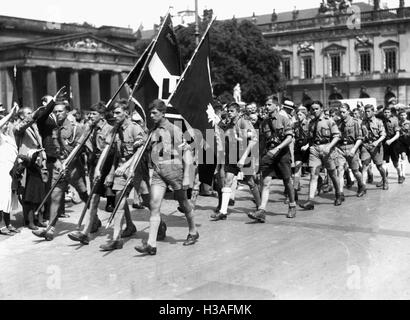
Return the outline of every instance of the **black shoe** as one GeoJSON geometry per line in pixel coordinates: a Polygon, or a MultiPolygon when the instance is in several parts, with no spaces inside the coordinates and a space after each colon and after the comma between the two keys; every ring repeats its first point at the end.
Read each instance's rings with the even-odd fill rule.
{"type": "Polygon", "coordinates": [[[289,218],[294,218],[296,215],[296,207],[289,207],[288,212],[286,217],[289,218]]]}
{"type": "Polygon", "coordinates": [[[261,223],[264,223],[266,219],[265,216],[266,211],[262,209],[259,209],[254,212],[250,212],[247,214],[250,219],[256,220],[261,223]]]}
{"type": "Polygon", "coordinates": [[[98,217],[96,218],[98,219],[94,220],[91,231],[89,232],[92,233],[96,233],[102,225],[101,221],[98,217]]]}
{"type": "Polygon", "coordinates": [[[112,251],[118,249],[122,249],[123,245],[123,242],[120,240],[113,240],[109,241],[105,244],[100,245],[100,250],[103,251],[112,251]]]}
{"type": "Polygon", "coordinates": [[[110,204],[107,204],[105,208],[105,211],[108,212],[113,212],[114,210],[114,206],[110,204]]]}
{"type": "Polygon", "coordinates": [[[89,237],[86,235],[78,231],[76,231],[69,233],[68,236],[71,240],[80,242],[80,243],[84,245],[88,245],[89,243],[89,237]]]}
{"type": "Polygon", "coordinates": [[[188,234],[186,241],[183,242],[183,245],[186,246],[195,244],[199,238],[199,234],[197,231],[195,235],[188,234]]]}
{"type": "Polygon", "coordinates": [[[387,180],[388,179],[386,179],[383,184],[382,187],[383,190],[388,190],[389,188],[389,184],[387,180]]]}
{"type": "Polygon", "coordinates": [[[70,218],[70,215],[66,213],[63,213],[57,216],[60,218],[70,218]]]}
{"type": "Polygon", "coordinates": [[[334,202],[335,207],[336,206],[340,206],[342,204],[342,200],[341,195],[337,196],[336,197],[336,198],[334,202]]]}
{"type": "Polygon", "coordinates": [[[360,189],[360,186],[357,193],[357,197],[363,197],[367,192],[366,188],[365,187],[361,187],[360,189]]]}
{"type": "Polygon", "coordinates": [[[200,192],[199,195],[205,197],[212,197],[213,195],[213,193],[209,191],[208,192],[202,191],[204,192],[200,192]]]}
{"type": "Polygon", "coordinates": [[[344,193],[341,193],[340,196],[341,201],[344,202],[345,201],[345,197],[344,193]]]}
{"type": "Polygon", "coordinates": [[[121,238],[125,238],[130,237],[135,233],[137,232],[137,230],[134,224],[132,224],[131,227],[126,227],[126,229],[122,231],[121,236],[121,238]]]}
{"type": "Polygon", "coordinates": [[[333,191],[333,187],[331,185],[327,184],[323,186],[322,189],[323,193],[328,193],[333,191]]]}
{"type": "Polygon", "coordinates": [[[30,224],[30,222],[27,226],[27,228],[29,228],[31,230],[38,230],[38,227],[34,224],[30,224]]]}
{"type": "Polygon", "coordinates": [[[47,226],[48,225],[44,222],[40,222],[38,221],[34,224],[37,224],[35,225],[41,228],[46,228],[47,226]]]}
{"type": "Polygon", "coordinates": [[[137,209],[144,209],[144,206],[142,204],[138,203],[133,203],[132,206],[132,208],[137,209]]]}
{"type": "Polygon", "coordinates": [[[161,219],[160,224],[158,230],[157,236],[156,240],[159,241],[163,241],[166,237],[166,233],[167,227],[165,223],[161,219]]]}
{"type": "Polygon", "coordinates": [[[48,241],[52,241],[54,237],[54,235],[53,231],[50,230],[46,232],[47,229],[41,229],[37,230],[33,230],[32,233],[36,236],[42,238],[43,238],[48,241]]]}
{"type": "Polygon", "coordinates": [[[380,181],[376,183],[376,187],[383,187],[383,180],[380,181]]]}
{"type": "Polygon", "coordinates": [[[228,206],[234,206],[235,204],[235,200],[231,199],[229,199],[228,206]]]}
{"type": "Polygon", "coordinates": [[[351,189],[353,187],[354,183],[352,181],[348,181],[350,182],[346,183],[346,187],[347,189],[351,189]]]}
{"type": "Polygon", "coordinates": [[[300,207],[306,210],[312,210],[314,209],[314,205],[313,201],[309,200],[303,204],[299,204],[300,207]]]}
{"type": "Polygon", "coordinates": [[[403,184],[404,180],[404,177],[400,176],[399,178],[398,176],[398,184],[403,184]]]}
{"type": "Polygon", "coordinates": [[[219,212],[215,214],[214,221],[225,220],[226,220],[227,216],[228,215],[220,212],[219,212]]]}
{"type": "Polygon", "coordinates": [[[153,247],[146,243],[144,243],[140,246],[136,246],[135,249],[137,251],[140,253],[144,253],[150,255],[156,255],[157,251],[157,248],[155,247],[153,247]]]}

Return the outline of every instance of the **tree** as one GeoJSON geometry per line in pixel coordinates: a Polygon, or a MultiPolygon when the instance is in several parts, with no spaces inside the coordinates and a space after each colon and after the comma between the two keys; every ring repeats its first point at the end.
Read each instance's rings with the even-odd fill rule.
{"type": "MultiPolygon", "coordinates": [[[[210,31],[211,59],[211,73],[213,84],[214,95],[225,100],[232,95],[233,88],[238,82],[241,86],[242,98],[245,102],[253,102],[264,103],[266,97],[280,89],[280,82],[281,76],[279,70],[280,54],[273,50],[258,28],[252,22],[244,20],[239,24],[236,19],[223,21],[215,21],[210,31]]],[[[187,27],[180,27],[176,28],[176,35],[179,43],[183,65],[187,63],[191,57],[196,47],[194,32],[195,26],[192,24],[187,27]]],[[[203,34],[207,25],[207,21],[200,24],[200,33],[203,34]]],[[[144,43],[137,48],[140,54],[148,43],[144,43]]]]}
{"type": "MultiPolygon", "coordinates": [[[[234,87],[238,82],[241,86],[242,94],[242,100],[249,102],[255,101],[260,103],[264,103],[265,98],[272,93],[277,91],[280,86],[280,82],[281,76],[279,70],[280,54],[273,50],[258,28],[252,22],[245,20],[240,23],[235,19],[224,21],[215,21],[210,31],[211,59],[211,66],[214,94],[216,96],[226,96],[231,93],[234,87]]],[[[187,28],[179,29],[176,35],[181,49],[181,54],[184,65],[189,60],[195,48],[194,30],[194,26],[190,24],[187,28]]],[[[207,25],[201,23],[200,29],[202,34],[207,25]]]]}

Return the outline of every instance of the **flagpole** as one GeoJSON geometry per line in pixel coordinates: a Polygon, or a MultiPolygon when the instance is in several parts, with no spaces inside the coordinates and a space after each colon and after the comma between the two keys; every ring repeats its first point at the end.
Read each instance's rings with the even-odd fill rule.
{"type": "Polygon", "coordinates": [[[216,15],[210,22],[207,27],[201,39],[192,56],[188,63],[179,80],[174,90],[171,94],[168,99],[170,102],[174,94],[179,86],[183,81],[186,73],[192,63],[193,59],[195,58],[198,51],[201,46],[213,23],[216,19],[216,15]]]}

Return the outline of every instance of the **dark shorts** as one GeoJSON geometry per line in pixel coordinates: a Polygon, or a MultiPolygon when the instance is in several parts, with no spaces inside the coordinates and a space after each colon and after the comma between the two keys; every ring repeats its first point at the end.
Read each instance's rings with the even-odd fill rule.
{"type": "Polygon", "coordinates": [[[295,162],[302,161],[300,162],[305,163],[307,164],[309,161],[309,147],[307,150],[303,151],[301,150],[301,146],[299,146],[295,145],[294,150],[294,158],[295,162]]]}
{"type": "MultiPolygon", "coordinates": [[[[84,168],[82,164],[79,160],[74,160],[70,165],[67,170],[68,174],[61,179],[58,183],[56,187],[67,192],[69,184],[75,188],[78,193],[83,193],[87,192],[87,188],[85,182],[85,172],[84,168]]],[[[49,162],[47,163],[47,167],[49,171],[49,176],[51,176],[51,185],[57,180],[60,174],[62,167],[62,160],[57,160],[53,163],[49,162]]]]}
{"type": "Polygon", "coordinates": [[[272,157],[268,154],[264,155],[261,160],[260,171],[263,178],[269,176],[273,178],[282,179],[288,179],[292,176],[291,165],[291,155],[289,149],[284,149],[276,157],[272,157]]]}
{"type": "Polygon", "coordinates": [[[383,154],[383,160],[387,163],[389,163],[390,159],[391,159],[393,163],[397,163],[399,161],[399,157],[401,152],[400,143],[396,140],[390,145],[388,145],[384,143],[383,146],[384,153],[383,154]]]}
{"type": "Polygon", "coordinates": [[[137,167],[134,175],[133,186],[136,191],[138,191],[142,181],[146,181],[147,186],[149,186],[149,181],[150,179],[149,174],[148,159],[146,155],[145,153],[141,159],[140,163],[137,167]]]}
{"type": "Polygon", "coordinates": [[[313,168],[322,167],[323,167],[329,170],[335,170],[337,165],[336,163],[338,156],[338,154],[335,148],[332,148],[328,154],[324,154],[324,148],[329,144],[323,144],[321,145],[314,145],[309,148],[309,167],[313,168]]]}
{"type": "Polygon", "coordinates": [[[157,185],[163,186],[165,189],[169,185],[174,191],[182,189],[183,185],[182,186],[183,180],[183,164],[162,164],[160,163],[154,167],[154,171],[152,177],[151,184],[152,186],[157,185]]]}
{"type": "Polygon", "coordinates": [[[356,151],[356,152],[353,157],[349,156],[349,154],[350,150],[355,146],[352,144],[350,145],[343,145],[339,147],[340,152],[341,154],[346,160],[348,164],[350,169],[354,170],[358,170],[360,167],[360,162],[359,151],[356,151]]]}
{"type": "Polygon", "coordinates": [[[361,159],[363,164],[366,165],[370,164],[371,160],[378,166],[383,164],[383,147],[380,143],[377,147],[372,146],[371,143],[365,143],[362,145],[361,152],[361,159]]]}
{"type": "Polygon", "coordinates": [[[398,143],[399,147],[398,148],[400,152],[400,154],[404,153],[407,155],[409,162],[410,160],[410,147],[406,140],[404,141],[400,139],[399,138],[398,143]]]}
{"type": "Polygon", "coordinates": [[[225,164],[224,169],[225,172],[234,174],[235,176],[239,174],[239,172],[243,171],[244,175],[250,175],[255,174],[254,170],[250,170],[252,171],[252,174],[250,174],[249,169],[251,169],[251,163],[244,165],[243,169],[239,168],[237,165],[233,164],[225,164]]]}

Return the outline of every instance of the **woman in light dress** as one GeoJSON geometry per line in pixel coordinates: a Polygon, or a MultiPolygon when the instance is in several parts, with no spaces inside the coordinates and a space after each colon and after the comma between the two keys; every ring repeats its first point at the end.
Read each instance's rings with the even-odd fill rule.
{"type": "Polygon", "coordinates": [[[12,235],[19,231],[10,224],[10,213],[14,208],[17,203],[13,201],[12,192],[12,178],[9,171],[12,169],[17,156],[17,147],[11,125],[10,120],[17,111],[19,107],[15,104],[10,113],[1,119],[0,120],[0,234],[5,235],[12,235]]]}

